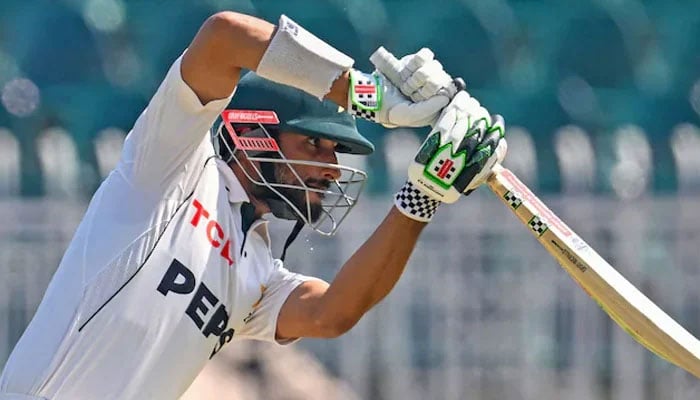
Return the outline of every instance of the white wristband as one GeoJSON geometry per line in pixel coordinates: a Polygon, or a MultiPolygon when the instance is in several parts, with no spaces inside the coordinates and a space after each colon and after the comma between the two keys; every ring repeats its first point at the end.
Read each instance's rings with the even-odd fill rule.
{"type": "Polygon", "coordinates": [[[345,71],[351,68],[354,63],[353,59],[339,51],[303,28],[285,15],[281,15],[277,29],[256,70],[257,75],[273,81],[298,88],[322,100],[330,90],[332,83],[345,71]]]}

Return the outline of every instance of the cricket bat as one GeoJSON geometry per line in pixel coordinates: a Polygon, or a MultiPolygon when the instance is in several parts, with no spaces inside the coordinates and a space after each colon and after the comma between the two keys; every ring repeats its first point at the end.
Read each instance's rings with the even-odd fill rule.
{"type": "Polygon", "coordinates": [[[700,341],[674,320],[626,279],[565,224],[507,168],[496,165],[487,183],[490,188],[531,232],[542,246],[555,258],[562,267],[585,292],[596,301],[603,310],[634,339],[658,356],[700,378],[700,341]]]}
{"type": "MultiPolygon", "coordinates": [[[[674,320],[627,280],[563,222],[509,170],[497,164],[487,182],[490,188],[534,235],[541,245],[548,251],[583,290],[619,325],[637,341],[658,356],[700,378],[700,341],[674,320]]],[[[375,67],[394,82],[401,81],[401,62],[381,46],[370,58],[375,67]]],[[[465,89],[464,81],[458,78],[453,81],[454,90],[465,89]]]]}

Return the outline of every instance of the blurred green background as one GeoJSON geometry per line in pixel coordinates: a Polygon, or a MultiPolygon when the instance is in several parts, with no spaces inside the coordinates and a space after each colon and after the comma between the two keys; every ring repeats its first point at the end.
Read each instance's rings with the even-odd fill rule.
{"type": "MultiPolygon", "coordinates": [[[[368,56],[381,44],[399,56],[429,46],[452,75],[465,77],[469,89],[491,112],[503,114],[514,135],[513,164],[541,192],[561,192],[570,188],[635,197],[643,193],[671,193],[696,187],[697,166],[682,151],[696,145],[700,100],[700,2],[692,0],[664,1],[617,0],[613,1],[455,0],[414,1],[329,0],[249,1],[238,0],[162,1],[130,0],[6,0],[0,3],[0,124],[5,162],[0,194],[89,196],[115,160],[120,135],[128,132],[172,62],[188,44],[205,18],[216,11],[228,9],[252,14],[274,22],[282,12],[355,58],[357,67],[369,70],[368,56]],[[73,157],[55,155],[57,148],[73,157]]],[[[386,133],[383,129],[361,121],[362,128],[381,150],[364,163],[370,174],[370,193],[393,190],[390,167],[393,148],[412,133],[405,130],[386,133]]]]}

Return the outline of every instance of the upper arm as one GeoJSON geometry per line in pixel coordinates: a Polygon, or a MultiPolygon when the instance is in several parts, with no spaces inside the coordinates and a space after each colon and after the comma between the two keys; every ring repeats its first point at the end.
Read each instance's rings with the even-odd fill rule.
{"type": "Polygon", "coordinates": [[[325,290],[328,285],[319,279],[288,271],[283,265],[281,260],[275,260],[273,270],[261,286],[262,295],[253,305],[242,326],[237,327],[233,338],[242,339],[252,339],[261,340],[283,344],[289,343],[306,334],[298,335],[306,324],[293,321],[297,316],[302,321],[311,321],[313,315],[309,313],[309,302],[313,303],[325,290]],[[283,329],[281,336],[278,328],[282,323],[283,329]]]}
{"type": "Polygon", "coordinates": [[[188,191],[188,182],[197,178],[191,175],[199,170],[196,165],[214,153],[208,141],[209,129],[229,102],[238,80],[241,68],[255,67],[265,50],[274,26],[256,18],[230,12],[221,12],[207,19],[183,56],[175,61],[145,110],[139,117],[127,138],[119,166],[120,172],[135,185],[150,191],[157,190],[161,192],[175,181],[179,181],[183,192],[188,191]]]}
{"type": "Polygon", "coordinates": [[[143,191],[162,195],[176,183],[183,194],[187,194],[201,172],[205,159],[215,153],[209,137],[209,130],[214,122],[230,101],[230,97],[210,102],[203,105],[189,86],[183,81],[180,70],[182,58],[180,56],[173,64],[145,109],[136,121],[126,140],[117,169],[133,186],[143,191]]]}
{"type": "Polygon", "coordinates": [[[242,68],[255,70],[266,49],[275,27],[266,21],[247,15],[231,12],[220,12],[209,17],[202,26],[190,45],[189,49],[182,62],[182,77],[197,95],[203,104],[215,99],[226,97],[231,93],[237,84],[242,68]]]}
{"type": "Polygon", "coordinates": [[[276,335],[277,339],[284,339],[306,337],[332,337],[337,336],[327,324],[323,322],[322,313],[322,302],[323,296],[330,285],[324,281],[315,279],[307,281],[298,286],[288,297],[280,311],[277,322],[276,335]]]}
{"type": "Polygon", "coordinates": [[[328,283],[318,279],[313,279],[305,282],[298,286],[288,297],[279,313],[276,331],[276,337],[280,340],[289,340],[304,337],[327,338],[335,338],[345,333],[357,323],[358,319],[340,310],[335,310],[328,306],[325,296],[329,287],[328,283]]]}

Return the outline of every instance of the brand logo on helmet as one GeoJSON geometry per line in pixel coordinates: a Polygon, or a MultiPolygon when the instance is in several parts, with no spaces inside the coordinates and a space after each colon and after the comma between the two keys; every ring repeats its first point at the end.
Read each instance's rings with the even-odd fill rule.
{"type": "Polygon", "coordinates": [[[238,123],[253,124],[279,124],[279,119],[274,111],[258,110],[224,110],[221,115],[225,126],[236,148],[251,151],[280,151],[276,141],[270,137],[262,138],[245,138],[240,136],[234,129],[232,124],[238,123]]]}
{"type": "Polygon", "coordinates": [[[266,110],[226,110],[221,113],[224,121],[231,123],[249,123],[272,124],[279,124],[279,119],[274,111],[266,110]]]}

